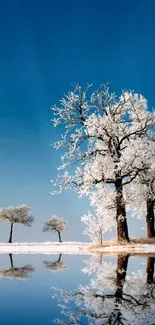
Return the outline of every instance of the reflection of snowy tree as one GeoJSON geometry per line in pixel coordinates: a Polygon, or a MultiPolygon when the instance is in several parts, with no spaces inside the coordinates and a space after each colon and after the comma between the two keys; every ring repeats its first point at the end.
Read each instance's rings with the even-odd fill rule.
{"type": "Polygon", "coordinates": [[[92,255],[89,259],[84,261],[85,266],[86,267],[82,269],[82,273],[83,272],[90,275],[93,273],[96,273],[103,264],[103,256],[99,254],[97,255],[92,255]]]}
{"type": "Polygon", "coordinates": [[[129,316],[131,321],[130,324],[138,325],[141,324],[153,325],[154,324],[155,312],[155,298],[154,291],[155,287],[154,276],[154,263],[155,259],[153,257],[149,257],[148,256],[147,261],[146,273],[143,271],[138,270],[137,274],[133,273],[132,276],[127,277],[127,279],[126,283],[124,287],[124,291],[131,295],[134,295],[135,301],[138,301],[138,304],[133,308],[134,313],[130,312],[129,316]]]}
{"type": "MultiPolygon", "coordinates": [[[[57,290],[55,297],[56,296],[60,303],[60,306],[65,317],[65,320],[54,320],[58,324],[81,324],[114,325],[126,325],[135,324],[133,325],[146,324],[153,325],[155,315],[154,298],[152,294],[152,288],[154,287],[153,274],[154,260],[148,258],[147,264],[146,273],[140,271],[136,274],[133,274],[129,276],[126,276],[129,256],[122,255],[118,255],[117,266],[113,266],[109,263],[102,262],[98,258],[95,277],[91,279],[88,286],[79,286],[75,292],[67,292],[63,290],[57,290]]],[[[89,273],[91,272],[91,266],[89,269],[88,262],[84,271],[89,273]]],[[[93,258],[91,258],[90,267],[93,262],[93,258]]],[[[92,270],[96,270],[93,265],[92,270]]]]}
{"type": "Polygon", "coordinates": [[[65,262],[61,261],[62,254],[60,254],[58,260],[54,261],[56,262],[44,261],[44,267],[53,272],[59,271],[63,270],[67,268],[67,264],[65,262]]]}
{"type": "Polygon", "coordinates": [[[147,264],[147,270],[146,268],[147,276],[147,283],[150,284],[155,284],[154,273],[154,268],[155,258],[153,257],[148,257],[147,264]]]}
{"type": "Polygon", "coordinates": [[[154,287],[155,289],[154,269],[154,264],[155,258],[153,257],[148,257],[147,260],[146,272],[139,269],[137,273],[133,273],[132,276],[128,276],[124,288],[124,290],[135,296],[137,300],[141,302],[142,303],[147,303],[147,305],[150,304],[151,300],[147,301],[148,300],[146,299],[155,298],[155,295],[153,295],[154,287]],[[135,288],[135,284],[137,284],[136,291],[135,288]]]}
{"type": "Polygon", "coordinates": [[[0,277],[3,278],[16,279],[21,280],[25,280],[29,278],[31,274],[34,270],[31,265],[25,265],[22,267],[14,267],[13,259],[12,254],[9,254],[10,262],[10,268],[8,269],[0,268],[0,277]]]}

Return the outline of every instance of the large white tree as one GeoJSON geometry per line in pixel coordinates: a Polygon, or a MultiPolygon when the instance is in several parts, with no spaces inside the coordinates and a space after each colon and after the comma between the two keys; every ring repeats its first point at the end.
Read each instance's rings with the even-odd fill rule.
{"type": "Polygon", "coordinates": [[[34,218],[31,213],[31,209],[26,205],[23,204],[15,207],[11,206],[5,207],[0,209],[0,220],[2,221],[7,219],[10,224],[10,230],[9,243],[12,243],[13,227],[14,224],[22,224],[27,227],[31,227],[33,222],[34,222],[34,218]]]}
{"type": "MultiPolygon", "coordinates": [[[[63,132],[62,125],[64,125],[64,132],[61,136],[61,140],[57,141],[54,145],[56,149],[63,148],[62,165],[58,168],[65,171],[58,175],[58,179],[53,184],[58,187],[54,193],[60,193],[63,189],[74,188],[77,192],[79,196],[88,195],[93,191],[97,193],[101,188],[103,192],[103,196],[100,202],[100,206],[105,206],[104,202],[105,198],[104,191],[105,187],[113,190],[112,203],[115,215],[115,219],[117,224],[117,234],[118,240],[129,240],[124,193],[124,186],[132,182],[143,169],[143,165],[139,159],[140,151],[137,145],[137,140],[147,136],[154,124],[154,113],[148,110],[147,101],[142,95],[137,94],[132,91],[122,91],[120,97],[116,97],[114,93],[110,94],[108,86],[102,86],[99,90],[91,92],[90,85],[83,91],[81,86],[76,86],[75,90],[68,93],[65,97],[60,100],[60,106],[53,106],[54,117],[54,126],[61,125],[61,133],[63,132]]],[[[111,219],[111,210],[108,217],[111,219]]]]}

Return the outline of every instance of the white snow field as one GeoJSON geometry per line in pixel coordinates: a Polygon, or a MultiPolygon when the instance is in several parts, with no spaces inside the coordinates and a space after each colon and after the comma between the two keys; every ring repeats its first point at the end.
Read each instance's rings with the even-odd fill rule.
{"type": "Polygon", "coordinates": [[[28,242],[22,243],[16,242],[11,244],[7,243],[0,243],[0,254],[10,253],[19,254],[58,254],[62,253],[69,254],[81,254],[110,253],[116,253],[114,254],[121,253],[127,253],[131,254],[138,253],[155,253],[155,245],[153,244],[139,244],[119,245],[115,245],[103,247],[92,247],[92,243],[72,242],[61,242],[63,243],[55,242],[28,242]]]}
{"type": "Polygon", "coordinates": [[[76,254],[89,253],[87,249],[90,245],[90,243],[72,242],[61,242],[63,243],[55,242],[27,242],[23,243],[17,242],[15,242],[11,244],[7,243],[0,243],[0,254],[6,253],[25,254],[29,253],[34,254],[56,254],[60,253],[71,254],[76,254]]]}

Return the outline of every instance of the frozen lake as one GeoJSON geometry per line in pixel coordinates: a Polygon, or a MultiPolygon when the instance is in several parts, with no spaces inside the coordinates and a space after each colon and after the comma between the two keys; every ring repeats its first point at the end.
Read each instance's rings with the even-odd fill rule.
{"type": "Polygon", "coordinates": [[[155,285],[154,270],[155,254],[140,256],[130,256],[121,254],[117,256],[99,255],[41,255],[23,254],[25,255],[2,254],[0,257],[0,279],[1,283],[0,300],[1,325],[25,325],[29,324],[44,325],[56,322],[58,324],[97,324],[114,325],[122,324],[126,325],[133,324],[154,324],[155,314],[155,285]]]}

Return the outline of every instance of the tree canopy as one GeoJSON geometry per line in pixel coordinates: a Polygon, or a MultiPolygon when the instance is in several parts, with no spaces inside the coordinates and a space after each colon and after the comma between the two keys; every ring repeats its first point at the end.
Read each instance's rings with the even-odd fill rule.
{"type": "MultiPolygon", "coordinates": [[[[103,85],[96,91],[91,91],[92,85],[83,90],[81,86],[77,85],[74,90],[70,92],[60,100],[60,105],[52,107],[55,118],[53,120],[55,126],[64,125],[64,132],[61,137],[53,146],[57,149],[62,149],[63,153],[62,159],[57,180],[53,182],[57,189],[53,193],[61,193],[63,189],[73,188],[79,196],[87,195],[90,198],[98,216],[105,220],[105,228],[107,228],[107,221],[113,225],[115,220],[117,227],[117,232],[118,240],[129,240],[128,229],[126,215],[125,187],[133,182],[144,170],[147,171],[150,167],[147,161],[144,165],[144,160],[146,153],[146,143],[148,150],[152,156],[152,148],[151,141],[154,142],[153,133],[154,133],[155,115],[154,111],[149,110],[147,101],[143,96],[132,91],[122,91],[118,98],[115,93],[110,93],[108,85],[103,85]]],[[[104,230],[103,221],[102,226],[104,230]]]]}

